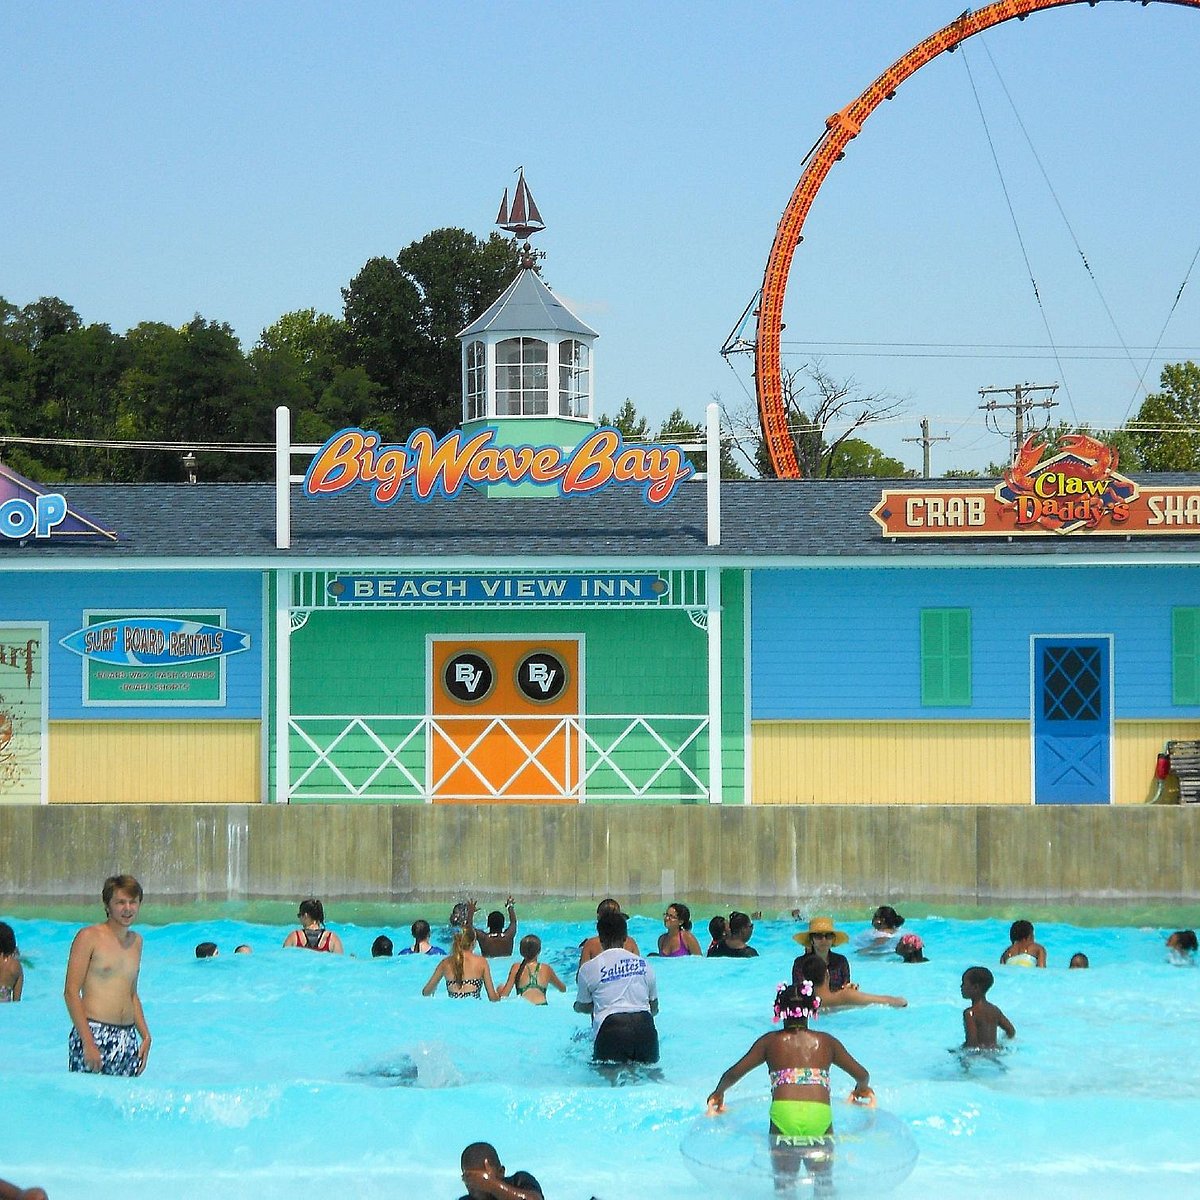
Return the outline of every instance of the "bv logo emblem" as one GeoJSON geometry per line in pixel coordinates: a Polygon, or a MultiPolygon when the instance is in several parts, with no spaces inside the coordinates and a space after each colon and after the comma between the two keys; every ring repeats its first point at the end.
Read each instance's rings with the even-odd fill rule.
{"type": "Polygon", "coordinates": [[[530,653],[520,660],[516,674],[517,685],[522,694],[531,701],[539,704],[552,702],[562,693],[568,682],[567,667],[557,655],[545,650],[530,653]]]}
{"type": "Polygon", "coordinates": [[[472,651],[462,651],[448,660],[443,672],[443,685],[445,690],[453,699],[463,704],[478,704],[489,696],[495,684],[495,672],[489,660],[480,653],[472,651]]]}

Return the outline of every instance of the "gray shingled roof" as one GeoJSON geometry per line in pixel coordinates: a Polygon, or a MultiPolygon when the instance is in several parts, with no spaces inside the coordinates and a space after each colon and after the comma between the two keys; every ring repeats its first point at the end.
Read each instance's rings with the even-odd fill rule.
{"type": "MultiPolygon", "coordinates": [[[[455,499],[436,498],[422,504],[406,494],[388,508],[375,507],[365,489],[311,501],[293,487],[291,550],[275,551],[273,484],[58,485],[71,507],[119,533],[118,542],[6,543],[0,538],[0,568],[87,559],[98,562],[188,558],[203,561],[287,558],[296,564],[404,559],[411,566],[447,561],[498,565],[510,559],[587,560],[599,563],[632,558],[685,565],[711,560],[742,565],[848,561],[909,562],[948,556],[1005,560],[1134,559],[1162,555],[1200,557],[1200,534],[1165,538],[1072,535],[1037,538],[958,538],[924,542],[884,538],[869,514],[889,480],[728,482],[722,485],[722,543],[716,548],[706,547],[706,488],[703,482],[686,482],[671,502],[657,510],[644,504],[637,489],[616,487],[592,496],[498,499],[468,492],[455,499]]],[[[1200,486],[1198,475],[1159,475],[1153,483],[1200,486]]],[[[937,481],[937,487],[978,486],[980,481],[937,481]]]]}
{"type": "Polygon", "coordinates": [[[577,317],[561,302],[532,269],[523,269],[492,305],[457,335],[462,338],[486,332],[537,333],[561,333],[595,338],[600,336],[577,317]]]}

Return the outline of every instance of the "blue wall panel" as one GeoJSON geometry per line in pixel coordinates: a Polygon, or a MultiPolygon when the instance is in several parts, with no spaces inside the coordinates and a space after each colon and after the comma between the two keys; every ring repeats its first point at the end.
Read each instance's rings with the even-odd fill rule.
{"type": "Polygon", "coordinates": [[[262,577],[256,572],[147,572],[123,571],[0,574],[0,621],[49,621],[49,719],[85,719],[118,720],[259,718],[262,714],[262,577]],[[83,706],[83,658],[59,645],[60,639],[82,627],[84,609],[131,610],[175,609],[202,610],[225,609],[228,628],[251,633],[251,648],[226,657],[225,706],[152,705],[131,707],[83,706]]]}
{"type": "Polygon", "coordinates": [[[1200,717],[1200,707],[1171,704],[1171,609],[1200,604],[1200,567],[1088,567],[1061,568],[827,569],[752,572],[751,713],[754,719],[1027,719],[1030,711],[1030,634],[1112,634],[1114,639],[1114,712],[1116,718],[1200,717]],[[920,610],[962,606],[972,609],[973,704],[962,708],[923,707],[920,702],[920,610]]]}

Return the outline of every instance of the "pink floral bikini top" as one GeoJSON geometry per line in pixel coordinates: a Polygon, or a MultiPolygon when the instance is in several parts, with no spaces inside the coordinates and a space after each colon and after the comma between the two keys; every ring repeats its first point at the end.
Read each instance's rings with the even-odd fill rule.
{"type": "Polygon", "coordinates": [[[828,1069],[805,1067],[786,1067],[778,1070],[769,1072],[770,1083],[773,1088],[781,1086],[818,1086],[828,1090],[830,1085],[828,1069]]]}

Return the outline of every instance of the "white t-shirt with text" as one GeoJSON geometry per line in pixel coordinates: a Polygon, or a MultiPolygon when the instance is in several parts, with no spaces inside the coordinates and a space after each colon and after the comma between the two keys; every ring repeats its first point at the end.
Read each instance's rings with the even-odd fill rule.
{"type": "Polygon", "coordinates": [[[593,1005],[592,1035],[594,1039],[605,1017],[613,1013],[651,1011],[651,1002],[657,1000],[657,987],[654,972],[646,960],[621,948],[612,948],[604,950],[579,968],[577,1003],[593,1005]]]}

